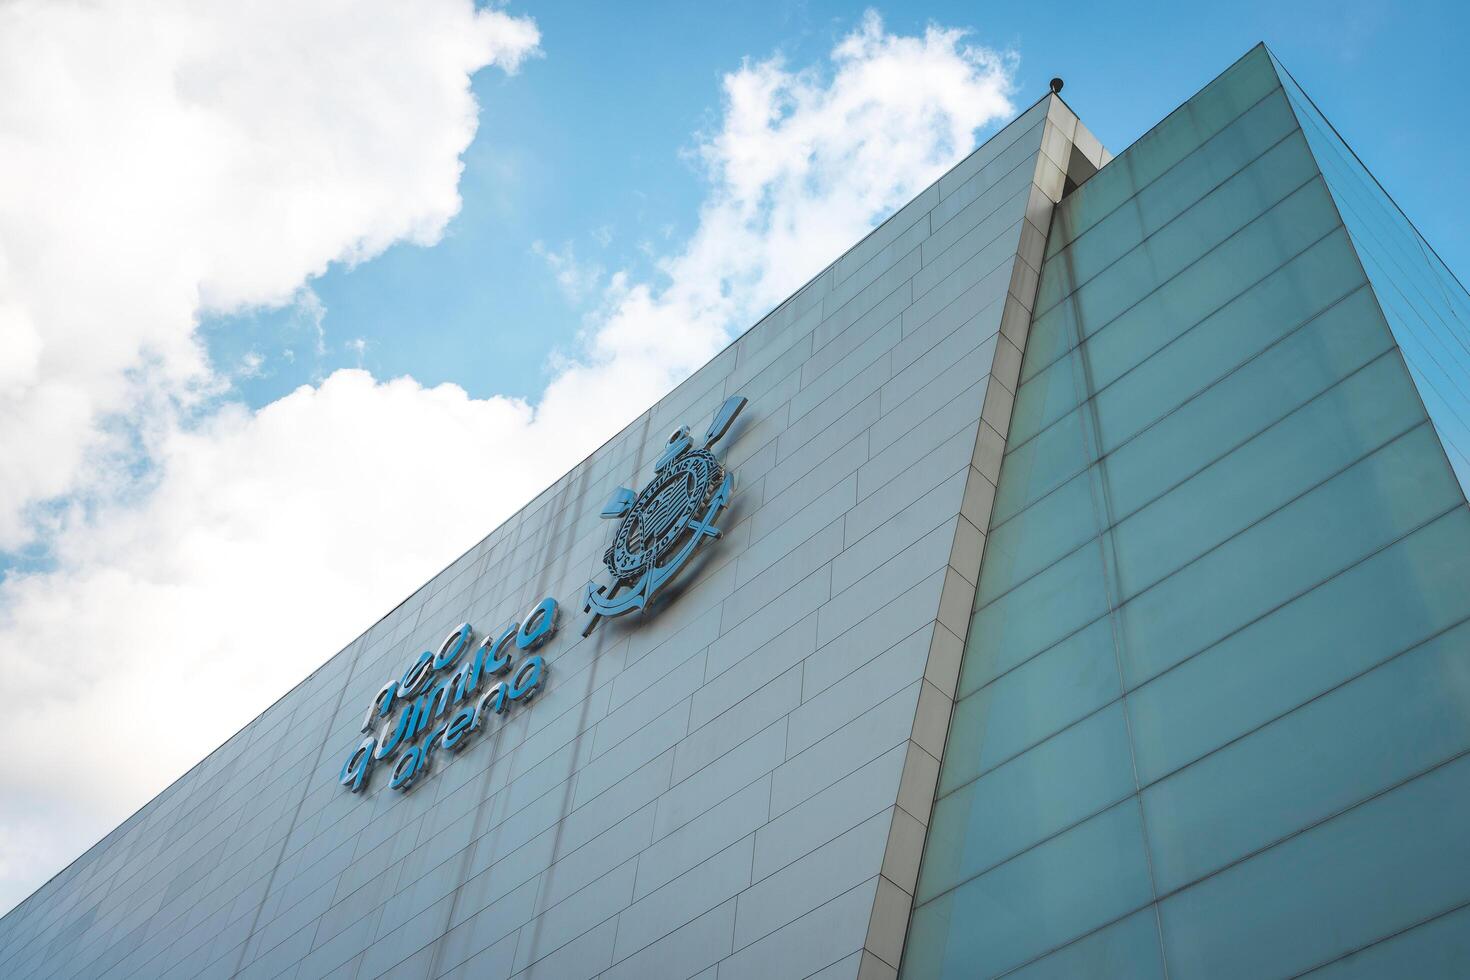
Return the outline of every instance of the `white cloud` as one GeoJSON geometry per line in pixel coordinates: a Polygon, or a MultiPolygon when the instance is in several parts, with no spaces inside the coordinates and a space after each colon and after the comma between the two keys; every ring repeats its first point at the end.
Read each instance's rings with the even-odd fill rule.
{"type": "Polygon", "coordinates": [[[976,129],[1011,114],[1009,95],[1013,58],[964,43],[964,32],[931,26],[920,38],[887,34],[876,14],[871,13],[833,49],[830,64],[792,71],[779,57],[747,64],[724,78],[724,112],[719,129],[700,138],[696,151],[712,182],[694,234],[679,252],[657,261],[662,284],[636,282],[616,274],[607,291],[605,310],[590,341],[591,360],[553,382],[547,401],[569,388],[618,397],[605,383],[608,364],[630,380],[631,401],[613,414],[619,421],[631,418],[653,392],[663,392],[727,343],[732,328],[747,325],[805,282],[887,214],[911,198],[972,147],[976,129]]]}
{"type": "Polygon", "coordinates": [[[251,350],[242,355],[234,373],[235,377],[239,379],[245,379],[259,377],[264,371],[265,357],[257,351],[251,350]]]}
{"type": "Polygon", "coordinates": [[[9,613],[0,647],[26,656],[6,656],[7,689],[27,694],[9,702],[0,729],[5,744],[27,746],[0,764],[7,790],[0,805],[0,863],[13,864],[34,841],[16,838],[8,829],[40,800],[68,810],[81,802],[105,809],[110,824],[190,765],[403,596],[407,585],[443,565],[457,546],[478,539],[485,531],[484,487],[504,484],[506,498],[526,497],[539,488],[492,453],[466,452],[466,446],[496,445],[532,462],[532,474],[547,467],[531,439],[529,410],[509,400],[474,400],[452,384],[428,390],[405,378],[379,384],[364,371],[344,370],[254,412],[232,405],[188,430],[175,426],[154,447],[161,478],[141,506],[121,502],[55,543],[60,572],[18,577],[4,588],[9,613]]]}
{"type": "Polygon", "coordinates": [[[572,243],[568,242],[559,250],[550,248],[540,241],[534,241],[531,250],[546,263],[565,299],[572,304],[580,304],[596,291],[604,276],[604,270],[600,265],[578,259],[572,243]]]}
{"type": "MultiPolygon", "coordinates": [[[[650,284],[618,272],[608,279],[577,355],[564,361],[535,406],[509,398],[472,399],[453,384],[426,389],[407,377],[383,383],[360,371],[342,371],[255,412],[234,404],[194,420],[150,402],[133,424],[143,429],[149,481],[109,483],[84,512],[71,511],[49,536],[55,568],[9,579],[0,590],[0,667],[15,690],[39,693],[0,716],[0,743],[26,747],[0,758],[0,908],[18,898],[152,794],[665,391],[969,149],[977,129],[1009,115],[1010,61],[937,27],[917,37],[893,36],[871,15],[818,66],[796,71],[777,58],[748,63],[725,78],[722,124],[696,140],[697,158],[708,173],[708,194],[692,238],[657,262],[660,280],[650,284]],[[78,657],[64,686],[56,684],[56,650],[78,657]],[[434,479],[449,458],[459,461],[456,479],[434,479]],[[97,732],[127,732],[126,739],[98,739],[97,732]],[[196,702],[186,695],[200,689],[216,695],[196,702]]],[[[420,193],[417,209],[389,207],[398,182],[418,179],[389,167],[355,177],[359,192],[385,204],[344,217],[314,203],[280,208],[281,190],[247,183],[220,226],[195,228],[201,254],[239,252],[235,265],[252,271],[198,294],[229,294],[231,304],[290,300],[329,259],[366,253],[398,237],[429,241],[454,209],[453,195],[420,193]],[[257,247],[269,252],[273,231],[320,240],[296,262],[294,279],[270,257],[255,267],[233,235],[233,221],[246,222],[257,247]],[[302,220],[338,222],[332,237],[294,227],[302,220]]],[[[188,333],[173,339],[188,356],[151,385],[209,375],[188,333]]],[[[87,302],[103,310],[127,295],[124,275],[110,267],[87,302]]],[[[436,138],[441,155],[456,156],[469,137],[439,105],[439,123],[459,135],[436,138]]],[[[373,85],[360,102],[337,107],[365,117],[393,95],[373,85]]],[[[362,152],[370,137],[348,136],[338,149],[345,156],[362,152]]],[[[447,82],[435,90],[452,103],[462,90],[447,82]]],[[[30,314],[45,339],[50,313],[30,314]]],[[[173,144],[165,157],[194,150],[173,144]]],[[[104,254],[81,259],[106,266],[104,254]]]]}
{"type": "Polygon", "coordinates": [[[534,23],[472,6],[469,0],[299,2],[295,0],[53,0],[0,5],[0,188],[0,303],[0,493],[0,547],[23,545],[36,529],[24,519],[35,503],[76,490],[96,454],[111,449],[100,420],[160,394],[187,400],[214,381],[193,328],[200,312],[288,302],[304,280],[334,261],[357,262],[399,240],[432,244],[458,209],[459,158],[478,122],[468,74],[493,63],[512,70],[537,47],[534,23]],[[141,392],[133,374],[145,364],[149,389],[141,392]]]}

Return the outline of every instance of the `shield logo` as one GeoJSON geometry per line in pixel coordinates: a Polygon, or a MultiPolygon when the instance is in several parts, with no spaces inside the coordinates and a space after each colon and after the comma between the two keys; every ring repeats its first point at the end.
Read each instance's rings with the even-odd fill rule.
{"type": "Polygon", "coordinates": [[[723,536],[715,521],[734,495],[734,476],[726,471],[711,449],[725,435],[748,400],[739,394],[727,399],[710,424],[701,447],[696,448],[686,425],[673,433],[656,463],[654,476],[640,492],[620,487],[600,513],[603,518],[621,520],[613,541],[602,559],[614,582],[609,586],[588,582],[583,609],[590,614],[582,635],[589,635],[601,620],[644,609],[662,587],[678,574],[703,544],[723,536]]]}

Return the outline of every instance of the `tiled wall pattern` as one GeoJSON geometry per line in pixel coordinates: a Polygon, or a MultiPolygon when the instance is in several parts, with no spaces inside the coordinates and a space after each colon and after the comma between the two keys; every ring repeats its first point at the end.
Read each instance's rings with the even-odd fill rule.
{"type": "Polygon", "coordinates": [[[1009,431],[903,965],[905,978],[1053,978],[1456,977],[1470,976],[1470,840],[1463,817],[1470,803],[1470,511],[1410,373],[1426,321],[1389,312],[1400,301],[1428,315],[1431,268],[1408,250],[1387,258],[1339,208],[1371,206],[1356,189],[1338,196],[1341,167],[1259,46],[1056,207],[1009,431]],[[1366,250],[1387,278],[1365,275],[1366,250]]]}
{"type": "Polygon", "coordinates": [[[430,582],[0,922],[0,973],[7,977],[639,977],[892,977],[898,964],[1019,367],[1053,202],[1107,157],[1061,101],[1048,95],[938,181],[638,420],[430,582]],[[463,620],[495,629],[549,593],[568,610],[560,635],[545,649],[552,673],[543,694],[404,794],[389,790],[381,767],[364,796],[350,795],[335,778],[374,691],[463,620]],[[709,549],[682,594],[645,622],[613,621],[581,639],[579,597],[614,531],[597,513],[614,487],[643,484],[671,429],[684,422],[700,433],[726,396],[740,392],[751,404],[723,444],[740,485],[721,543],[709,549]]]}

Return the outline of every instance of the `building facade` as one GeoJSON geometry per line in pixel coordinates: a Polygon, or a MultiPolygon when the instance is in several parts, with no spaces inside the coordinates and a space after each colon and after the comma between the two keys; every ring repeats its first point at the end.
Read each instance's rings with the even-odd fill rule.
{"type": "Polygon", "coordinates": [[[1470,757],[1469,296],[1269,51],[1258,46],[1114,160],[1055,94],[1027,110],[672,392],[0,921],[0,974],[17,977],[686,978],[1461,976],[1470,974],[1470,757]]]}

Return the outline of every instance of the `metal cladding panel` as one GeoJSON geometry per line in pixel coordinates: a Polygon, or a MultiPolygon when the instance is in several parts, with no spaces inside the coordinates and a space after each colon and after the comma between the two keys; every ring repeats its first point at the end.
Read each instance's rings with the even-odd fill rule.
{"type": "MultiPolygon", "coordinates": [[[[898,963],[1015,386],[1052,205],[1061,196],[1075,140],[1100,163],[1102,150],[1051,95],[1006,127],[638,419],[492,533],[0,921],[0,972],[7,976],[488,977],[690,976],[711,969],[721,977],[892,976],[898,963]],[[536,695],[487,720],[459,753],[442,748],[406,793],[390,787],[400,753],[376,765],[357,794],[338,782],[378,691],[468,622],[468,647],[499,636],[547,596],[561,603],[561,629],[536,650],[545,668],[536,695]],[[665,539],[677,515],[704,504],[691,559],[656,592],[645,613],[605,619],[582,636],[587,581],[611,584],[602,560],[612,547],[630,580],[601,594],[609,609],[638,586],[640,553],[665,539]],[[707,441],[720,463],[682,464],[707,441]],[[671,476],[639,502],[659,462],[671,476]],[[687,423],[691,436],[670,450],[669,432],[687,423]]],[[[530,694],[532,681],[515,665],[508,690],[530,694]]]]}
{"type": "Polygon", "coordinates": [[[1310,98],[1273,56],[1273,63],[1376,296],[1463,492],[1470,493],[1470,415],[1465,408],[1466,393],[1470,390],[1470,294],[1310,98]]]}
{"type": "Polygon", "coordinates": [[[955,977],[1061,977],[1468,976],[1469,841],[1460,818],[1470,799],[1470,507],[1445,455],[1456,443],[1424,389],[1430,343],[1444,344],[1455,293],[1370,180],[1358,173],[1260,45],[1061,201],[1054,214],[1022,364],[902,962],[906,980],[955,977]]]}

